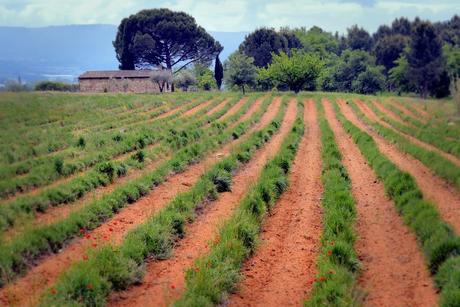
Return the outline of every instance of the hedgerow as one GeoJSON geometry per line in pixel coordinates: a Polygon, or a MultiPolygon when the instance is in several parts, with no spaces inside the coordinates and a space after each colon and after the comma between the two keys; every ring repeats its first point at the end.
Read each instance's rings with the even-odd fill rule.
{"type": "Polygon", "coordinates": [[[225,293],[232,291],[240,277],[240,268],[242,263],[255,249],[262,222],[266,214],[275,204],[277,200],[286,189],[288,185],[288,178],[290,166],[296,154],[300,140],[304,133],[303,108],[301,104],[298,109],[298,116],[291,131],[282,143],[281,148],[277,155],[266,164],[256,184],[249,189],[232,218],[226,222],[219,232],[218,239],[210,247],[210,252],[197,260],[193,266],[186,273],[186,287],[184,295],[175,305],[179,306],[207,306],[219,304],[225,293]]]}
{"type": "Polygon", "coordinates": [[[244,153],[252,156],[257,149],[267,142],[279,127],[286,108],[284,103],[274,120],[266,127],[254,133],[234,150],[231,155],[218,162],[208,171],[203,174],[190,190],[179,194],[163,209],[148,220],[128,233],[121,247],[106,246],[91,253],[88,261],[75,264],[70,270],[63,274],[52,291],[45,293],[42,303],[43,306],[56,305],[70,305],[76,302],[81,302],[85,305],[102,304],[110,290],[120,290],[141,279],[143,266],[147,258],[164,259],[170,256],[175,241],[184,235],[186,222],[193,220],[197,207],[205,202],[215,200],[219,193],[229,190],[235,170],[248,161],[238,160],[239,154],[244,153]],[[88,284],[104,285],[97,288],[87,289],[88,284]],[[90,276],[81,274],[83,272],[91,272],[90,276]]]}
{"type": "MultiPolygon", "coordinates": [[[[212,137],[203,136],[200,141],[191,144],[179,150],[168,160],[163,162],[153,171],[146,174],[142,177],[119,186],[115,190],[92,202],[78,211],[73,213],[68,217],[53,224],[33,228],[15,237],[11,242],[5,243],[0,242],[0,287],[19,274],[27,270],[30,264],[34,263],[37,258],[45,254],[58,251],[72,238],[78,235],[82,230],[87,231],[95,228],[112,216],[123,207],[134,202],[146,194],[157,185],[164,181],[171,172],[182,172],[186,166],[197,161],[202,158],[204,154],[230,140],[233,132],[244,127],[244,132],[262,116],[271,101],[268,96],[263,104],[263,108],[251,116],[249,120],[242,122],[236,127],[228,131],[224,130],[221,125],[211,125],[211,129],[217,129],[216,133],[210,133],[212,137]]],[[[226,123],[234,122],[242,115],[238,112],[227,118],[226,123]]]]}
{"type": "Polygon", "coordinates": [[[324,209],[323,216],[323,231],[321,239],[321,252],[316,264],[318,272],[311,294],[304,306],[353,306],[359,304],[361,290],[357,290],[356,279],[361,267],[354,246],[356,239],[355,225],[356,219],[355,203],[351,191],[351,182],[347,172],[342,163],[342,156],[334,138],[334,134],[324,117],[324,111],[321,103],[316,103],[320,114],[319,121],[321,131],[322,151],[322,181],[324,189],[321,202],[324,209]]]}
{"type": "Polygon", "coordinates": [[[379,151],[378,147],[371,136],[358,128],[344,117],[337,104],[333,104],[338,118],[346,130],[352,137],[385,187],[386,192],[394,202],[405,223],[413,230],[426,259],[428,267],[433,276],[440,291],[442,306],[460,306],[460,285],[457,281],[460,273],[459,261],[460,255],[460,239],[449,224],[442,220],[435,206],[424,199],[423,195],[412,176],[402,171],[379,151]]]}

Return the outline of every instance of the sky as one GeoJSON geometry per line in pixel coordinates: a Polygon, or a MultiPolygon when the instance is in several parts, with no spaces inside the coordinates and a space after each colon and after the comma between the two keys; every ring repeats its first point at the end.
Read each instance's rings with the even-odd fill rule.
{"type": "Polygon", "coordinates": [[[0,26],[14,26],[37,27],[55,25],[82,24],[119,24],[121,19],[135,13],[141,9],[165,7],[174,10],[184,11],[194,16],[198,23],[209,31],[251,31],[259,27],[265,26],[277,28],[284,26],[297,27],[304,26],[308,28],[314,25],[319,26],[328,31],[338,31],[343,34],[352,24],[357,24],[372,32],[381,24],[388,24],[397,17],[405,16],[411,19],[417,16],[434,21],[448,20],[455,14],[460,14],[460,0],[336,0],[323,1],[307,0],[147,0],[0,0],[0,26]]]}

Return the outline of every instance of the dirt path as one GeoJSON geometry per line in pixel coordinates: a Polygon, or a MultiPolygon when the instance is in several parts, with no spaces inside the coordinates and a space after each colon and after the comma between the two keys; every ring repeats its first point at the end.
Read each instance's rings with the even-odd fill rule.
{"type": "Polygon", "coordinates": [[[350,107],[342,102],[338,102],[345,117],[358,127],[372,136],[377,144],[381,152],[387,156],[391,160],[402,170],[412,175],[423,194],[426,199],[432,202],[436,205],[441,216],[445,221],[451,224],[457,233],[460,233],[460,193],[452,186],[444,180],[437,176],[427,167],[423,163],[411,156],[400,151],[395,145],[391,144],[385,139],[373,130],[360,121],[350,107]]]}
{"type": "Polygon", "coordinates": [[[224,100],[214,107],[212,108],[207,112],[206,113],[207,116],[212,115],[214,113],[219,111],[225,107],[225,106],[229,101],[229,99],[224,99],[224,100]]]}
{"type": "Polygon", "coordinates": [[[182,118],[191,116],[195,114],[203,109],[204,109],[210,105],[213,101],[214,100],[209,100],[204,102],[203,102],[192,108],[184,112],[180,117],[182,118]]]}
{"type": "Polygon", "coordinates": [[[460,167],[460,159],[453,155],[445,152],[436,147],[432,145],[422,141],[395,128],[391,125],[377,117],[373,111],[369,108],[365,107],[363,102],[357,100],[357,104],[365,115],[372,120],[377,122],[383,126],[392,130],[397,133],[401,135],[412,143],[425,149],[431,151],[435,152],[456,165],[460,167]]]}
{"type": "Polygon", "coordinates": [[[148,218],[171,201],[177,193],[188,190],[210,166],[231,152],[232,148],[261,126],[266,125],[274,118],[281,104],[281,98],[276,98],[258,123],[241,138],[208,155],[204,161],[191,166],[184,172],[173,175],[136,203],[124,208],[110,220],[89,233],[90,238],[77,238],[73,240],[58,254],[52,254],[47,256],[36,266],[30,269],[26,275],[0,290],[0,302],[14,306],[31,306],[36,305],[41,293],[49,286],[55,282],[57,277],[74,262],[82,259],[88,250],[93,248],[93,244],[99,244],[100,242],[111,241],[115,244],[119,244],[127,232],[148,218]]]}
{"type": "Polygon", "coordinates": [[[288,107],[287,112],[279,131],[266,145],[256,152],[250,162],[240,169],[233,179],[232,191],[220,195],[219,199],[206,207],[204,213],[195,222],[188,226],[186,238],[180,241],[178,246],[174,250],[174,256],[167,260],[150,262],[147,267],[147,274],[142,284],[120,293],[113,293],[108,302],[109,306],[169,306],[172,302],[180,297],[184,290],[185,282],[184,271],[193,265],[194,261],[206,251],[208,242],[215,238],[222,223],[230,217],[246,193],[249,187],[256,181],[268,159],[274,156],[279,149],[284,138],[289,132],[296,118],[296,104],[293,100],[288,107]],[[174,289],[170,288],[173,284],[174,289]]]}
{"type": "Polygon", "coordinates": [[[301,306],[311,287],[310,281],[315,278],[316,269],[315,265],[320,241],[322,215],[320,201],[322,191],[321,180],[321,155],[320,151],[321,145],[320,134],[315,106],[312,100],[306,104],[304,115],[306,126],[306,133],[302,140],[290,174],[290,185],[288,189],[281,197],[263,226],[261,236],[261,243],[254,255],[245,262],[242,269],[244,278],[240,284],[238,292],[230,296],[228,306],[301,306]]]}
{"type": "Polygon", "coordinates": [[[226,119],[234,114],[244,105],[248,98],[247,97],[243,97],[234,105],[229,109],[227,113],[222,116],[218,121],[221,121],[226,120],[226,119]]]}
{"type": "Polygon", "coordinates": [[[376,101],[373,101],[369,103],[373,104],[379,111],[380,111],[391,119],[398,122],[399,123],[404,125],[414,127],[409,123],[405,122],[396,114],[392,111],[388,109],[382,104],[381,103],[376,101]]]}
{"type": "Polygon", "coordinates": [[[422,255],[418,248],[415,236],[409,230],[398,215],[393,203],[385,194],[384,186],[378,179],[356,145],[337,120],[331,105],[328,101],[324,101],[325,110],[327,119],[335,135],[336,141],[344,157],[343,163],[349,174],[352,184],[352,193],[355,200],[358,215],[356,228],[358,235],[356,247],[359,257],[363,264],[364,269],[359,279],[359,284],[369,293],[365,300],[364,305],[369,306],[437,306],[437,296],[422,255]]]}
{"type": "Polygon", "coordinates": [[[419,121],[423,123],[427,123],[427,122],[426,118],[418,116],[418,115],[414,113],[402,103],[394,99],[390,99],[389,101],[388,99],[388,103],[392,105],[396,108],[402,112],[407,116],[414,119],[419,121]]]}
{"type": "MultiPolygon", "coordinates": [[[[264,99],[262,98],[257,98],[254,103],[249,107],[247,111],[241,118],[242,121],[248,120],[261,106],[264,99]]],[[[238,123],[233,123],[235,124],[230,125],[231,128],[235,127],[238,123]]]]}

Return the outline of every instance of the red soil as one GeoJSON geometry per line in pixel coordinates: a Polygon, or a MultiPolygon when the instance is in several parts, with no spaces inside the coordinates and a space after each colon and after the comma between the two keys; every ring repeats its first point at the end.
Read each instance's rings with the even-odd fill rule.
{"type": "Polygon", "coordinates": [[[356,202],[358,216],[356,229],[358,234],[356,249],[364,267],[359,279],[359,285],[369,293],[364,302],[364,306],[437,306],[437,295],[422,255],[417,245],[416,238],[403,223],[396,210],[394,204],[385,194],[384,186],[378,179],[357,147],[336,118],[331,105],[328,101],[324,101],[327,120],[335,133],[336,141],[343,155],[343,163],[347,170],[352,182],[352,193],[356,202]]]}
{"type": "Polygon", "coordinates": [[[370,108],[367,108],[363,102],[357,100],[357,104],[366,116],[384,126],[398,133],[404,137],[412,143],[425,149],[431,151],[435,152],[460,167],[460,159],[453,155],[445,152],[430,144],[424,142],[414,137],[403,132],[398,130],[386,122],[377,117],[370,108]]]}
{"type": "Polygon", "coordinates": [[[208,101],[201,103],[194,107],[188,110],[181,115],[181,119],[182,118],[194,115],[195,114],[203,109],[204,109],[210,105],[213,101],[212,100],[208,100],[208,101]]]}
{"type": "Polygon", "coordinates": [[[408,126],[412,126],[409,123],[405,122],[396,114],[392,111],[385,108],[384,105],[377,101],[372,101],[374,102],[371,102],[375,107],[387,116],[393,120],[394,120],[400,123],[401,124],[408,126]]]}
{"type": "MultiPolygon", "coordinates": [[[[37,213],[36,217],[31,221],[28,220],[23,223],[30,227],[36,227],[39,225],[44,225],[53,223],[60,219],[67,218],[71,213],[80,209],[93,199],[97,199],[108,193],[112,192],[116,187],[116,186],[139,177],[148,172],[153,170],[163,161],[169,157],[167,155],[152,162],[148,163],[144,169],[140,170],[132,170],[125,176],[116,180],[111,184],[97,188],[70,205],[66,204],[50,208],[44,213],[37,213]]],[[[24,231],[25,227],[21,226],[19,227],[15,227],[10,229],[2,235],[2,239],[9,240],[16,235],[24,231]]],[[[255,107],[260,107],[260,103],[256,101],[243,116],[238,119],[234,124],[235,125],[249,118],[255,111],[254,105],[258,105],[255,107]]],[[[219,110],[214,109],[214,113],[219,110]]]]}
{"type": "Polygon", "coordinates": [[[184,172],[173,175],[153,190],[145,197],[123,209],[111,219],[88,234],[90,238],[83,237],[72,240],[60,253],[48,255],[36,266],[30,269],[25,276],[6,286],[0,290],[0,302],[6,305],[25,306],[32,306],[36,305],[42,292],[56,281],[57,277],[76,261],[82,260],[84,255],[93,247],[93,243],[100,244],[110,241],[115,244],[120,244],[127,232],[146,220],[166,205],[179,193],[188,190],[211,165],[230,153],[233,147],[253,131],[262,125],[267,125],[275,116],[282,100],[277,97],[262,117],[259,123],[252,128],[244,137],[226,145],[218,151],[208,155],[204,161],[191,166],[184,172]]]}
{"type": "Polygon", "coordinates": [[[310,100],[306,105],[304,116],[306,127],[306,133],[302,140],[290,174],[290,186],[277,203],[264,225],[261,234],[261,243],[254,255],[245,262],[242,269],[244,278],[239,287],[238,292],[230,296],[228,306],[301,306],[306,294],[311,290],[311,283],[316,273],[316,260],[318,253],[322,217],[320,201],[322,191],[321,180],[321,158],[320,149],[321,145],[320,134],[314,102],[310,100]]]}
{"type": "Polygon", "coordinates": [[[346,103],[339,102],[345,117],[358,127],[371,135],[377,144],[381,152],[385,155],[402,170],[412,175],[423,194],[426,199],[432,202],[436,205],[441,216],[445,221],[451,224],[457,233],[460,233],[460,195],[456,189],[444,180],[437,176],[426,166],[421,162],[410,155],[402,152],[394,145],[390,143],[372,129],[365,125],[356,115],[346,103]]]}
{"type": "Polygon", "coordinates": [[[231,216],[251,185],[256,181],[268,159],[274,156],[279,149],[282,141],[289,132],[296,118],[296,103],[291,101],[279,132],[263,147],[257,151],[249,163],[240,168],[233,179],[232,191],[220,195],[218,200],[206,206],[204,210],[204,214],[200,215],[194,223],[187,226],[187,237],[180,241],[174,250],[174,254],[170,259],[162,261],[153,261],[147,264],[147,273],[143,283],[120,293],[113,293],[108,302],[109,306],[139,306],[143,305],[156,306],[169,306],[172,302],[180,297],[184,290],[185,282],[184,270],[193,265],[195,260],[207,251],[208,242],[216,238],[220,225],[231,216]],[[170,288],[174,284],[174,289],[170,288]]]}
{"type": "Polygon", "coordinates": [[[219,120],[220,121],[222,121],[226,119],[234,114],[244,105],[247,100],[247,97],[244,97],[241,99],[234,105],[229,109],[227,113],[222,116],[219,120]]]}
{"type": "Polygon", "coordinates": [[[415,119],[424,123],[426,123],[427,122],[426,118],[422,117],[418,116],[420,115],[415,114],[410,110],[402,103],[395,100],[395,99],[391,99],[387,101],[396,108],[400,110],[402,112],[407,116],[415,119]]]}
{"type": "Polygon", "coordinates": [[[220,111],[223,107],[224,109],[225,105],[229,102],[229,99],[225,99],[216,106],[210,109],[206,114],[208,116],[214,113],[220,111]]]}
{"type": "MultiPolygon", "coordinates": [[[[53,188],[57,186],[68,182],[83,174],[91,168],[89,168],[78,172],[66,177],[61,177],[46,185],[38,187],[32,187],[28,188],[23,192],[18,192],[11,196],[4,198],[0,199],[0,205],[8,202],[16,200],[19,196],[32,196],[36,195],[44,190],[49,188],[53,188]]],[[[188,104],[188,103],[179,106],[145,122],[152,122],[157,120],[163,118],[170,116],[178,112],[188,104]]],[[[117,161],[125,158],[132,154],[135,150],[122,154],[113,156],[112,159],[117,160],[117,161]]],[[[200,107],[206,104],[207,105],[211,103],[211,101],[208,101],[189,110],[182,115],[193,110],[192,115],[201,109],[197,107],[200,107]]],[[[156,146],[156,144],[153,144],[148,147],[156,146]]],[[[55,152],[51,154],[55,154],[59,152],[55,152]]],[[[138,124],[139,122],[134,123],[138,124]]]]}
{"type": "MultiPolygon", "coordinates": [[[[242,121],[248,120],[261,106],[264,99],[265,98],[258,98],[249,108],[247,111],[240,119],[242,121]]],[[[237,125],[239,123],[235,123],[230,126],[231,127],[233,127],[237,125]]]]}

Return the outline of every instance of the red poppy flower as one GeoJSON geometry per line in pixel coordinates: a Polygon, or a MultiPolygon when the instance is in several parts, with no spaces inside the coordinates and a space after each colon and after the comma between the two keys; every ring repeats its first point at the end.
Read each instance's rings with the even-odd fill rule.
{"type": "Polygon", "coordinates": [[[93,242],[92,245],[93,247],[97,247],[97,243],[95,242],[93,242]]]}
{"type": "Polygon", "coordinates": [[[93,285],[90,283],[88,284],[87,284],[86,288],[90,290],[93,289],[93,285]]]}
{"type": "Polygon", "coordinates": [[[319,281],[321,282],[325,282],[327,280],[326,277],[322,276],[323,277],[320,277],[319,281]]]}
{"type": "Polygon", "coordinates": [[[331,256],[332,255],[332,251],[330,250],[328,250],[327,253],[328,256],[331,256]]]}
{"type": "Polygon", "coordinates": [[[172,284],[171,287],[171,289],[175,289],[176,288],[174,284],[172,284]]]}
{"type": "Polygon", "coordinates": [[[84,255],[83,258],[84,261],[87,261],[89,259],[87,255],[84,255]]]}
{"type": "Polygon", "coordinates": [[[58,292],[56,288],[51,288],[50,292],[51,292],[52,295],[56,295],[58,292]]]}
{"type": "Polygon", "coordinates": [[[109,231],[112,232],[113,230],[113,228],[109,228],[109,231]]]}
{"type": "Polygon", "coordinates": [[[86,239],[90,239],[91,237],[88,233],[85,237],[86,239]]]}

